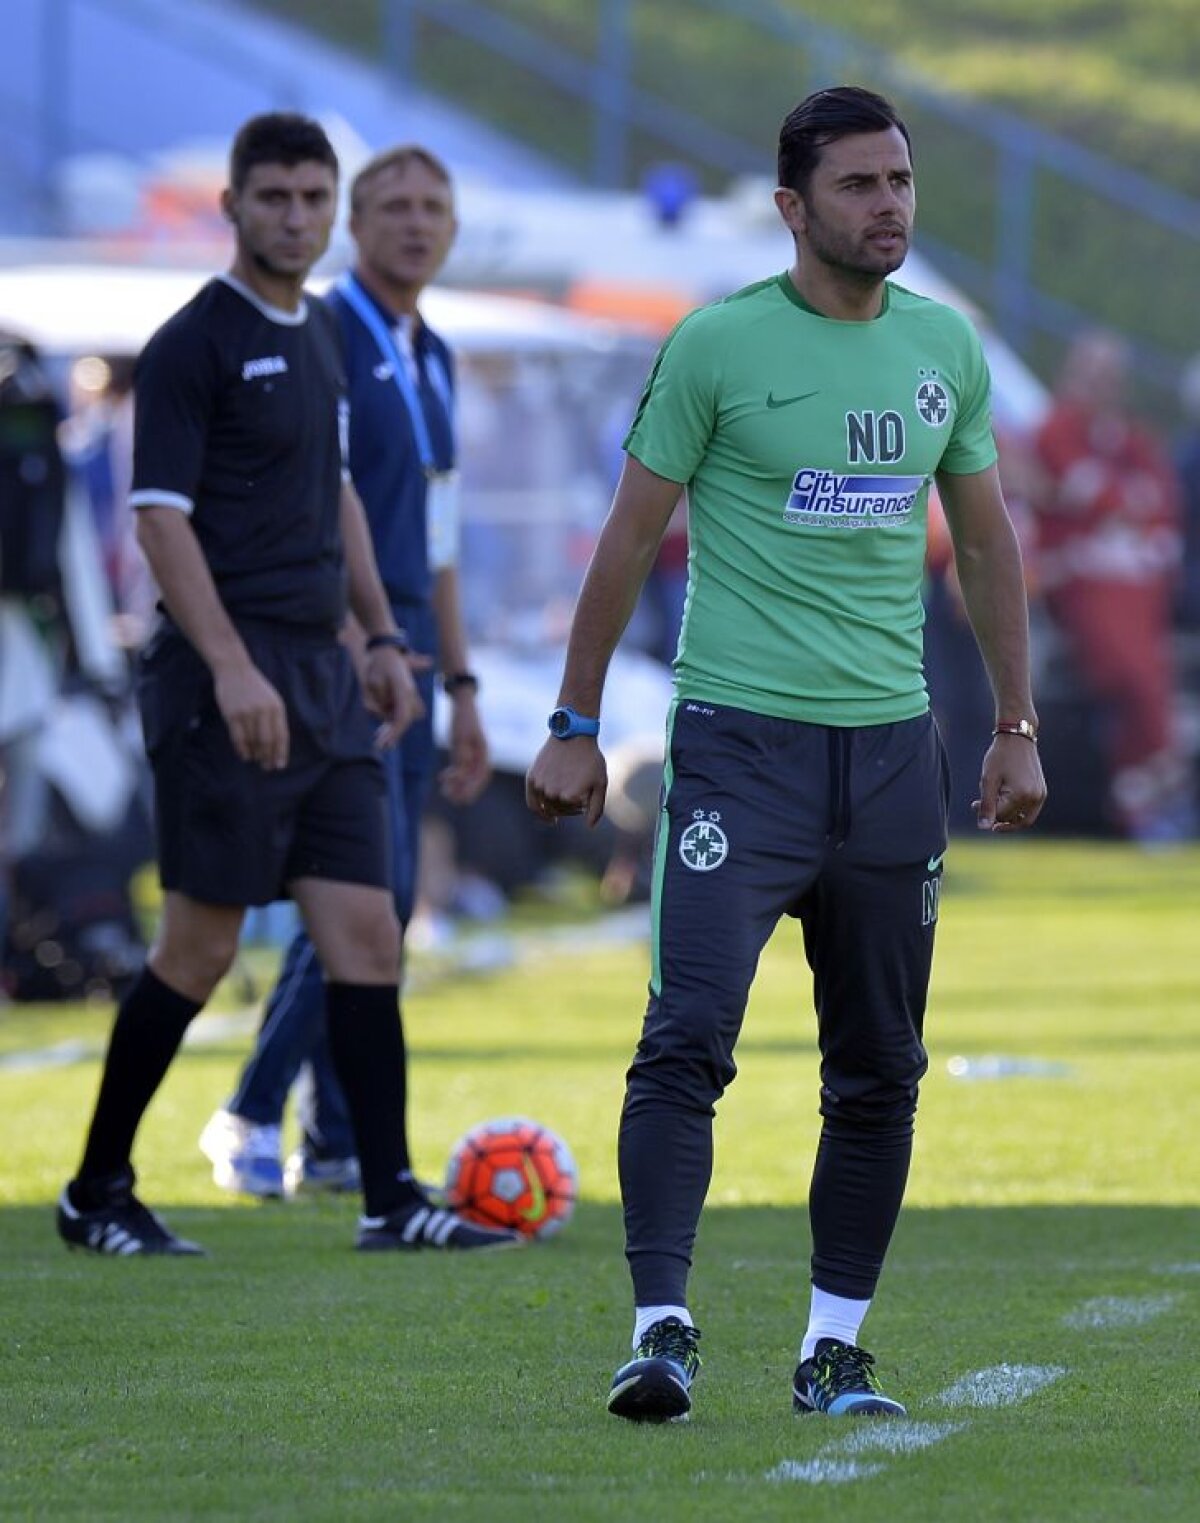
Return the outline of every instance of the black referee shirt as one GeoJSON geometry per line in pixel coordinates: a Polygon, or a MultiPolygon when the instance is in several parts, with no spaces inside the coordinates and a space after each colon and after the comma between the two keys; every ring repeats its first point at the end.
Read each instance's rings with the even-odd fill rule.
{"type": "Polygon", "coordinates": [[[268,306],[239,284],[223,276],[213,280],[153,335],[138,359],[135,375],[134,467],[130,503],[135,507],[166,503],[188,513],[224,605],[232,617],[332,629],[340,625],[346,609],[346,580],[339,522],[339,504],[347,405],[337,325],[321,303],[307,299],[295,315],[268,306]]]}

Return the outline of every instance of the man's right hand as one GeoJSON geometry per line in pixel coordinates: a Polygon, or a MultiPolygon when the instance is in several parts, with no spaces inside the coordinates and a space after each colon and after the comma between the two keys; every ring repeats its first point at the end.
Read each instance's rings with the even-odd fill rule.
{"type": "Polygon", "coordinates": [[[398,741],[410,725],[425,715],[425,706],[413,674],[432,665],[432,657],[412,652],[401,652],[389,645],[364,652],[361,679],[365,704],[368,709],[384,721],[377,731],[376,742],[381,749],[388,749],[398,741]]]}
{"type": "Polygon", "coordinates": [[[218,707],[227,726],[234,749],[242,760],[255,763],[267,771],[280,770],[287,765],[290,739],[285,705],[278,692],[253,663],[248,660],[214,673],[214,692],[218,707]]]}
{"type": "Polygon", "coordinates": [[[607,769],[603,754],[596,740],[588,736],[577,736],[566,740],[551,738],[547,740],[528,771],[526,779],[526,800],[528,807],[541,819],[554,824],[562,817],[583,814],[589,827],[595,826],[603,816],[607,789],[607,769]]]}

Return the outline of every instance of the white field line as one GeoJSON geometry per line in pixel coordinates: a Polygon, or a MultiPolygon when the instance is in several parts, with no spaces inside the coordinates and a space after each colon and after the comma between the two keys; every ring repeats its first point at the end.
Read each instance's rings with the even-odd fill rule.
{"type": "MultiPolygon", "coordinates": [[[[0,1073],[25,1073],[49,1070],[99,1058],[104,1052],[107,1041],[107,1033],[103,1041],[64,1040],[44,1048],[17,1052],[0,1056],[0,1073]]],[[[243,1036],[253,1031],[258,1019],[257,1011],[247,1009],[238,1012],[201,1016],[189,1027],[184,1039],[187,1046],[217,1045],[231,1036],[243,1036]]]]}
{"type": "MultiPolygon", "coordinates": [[[[783,1460],[764,1476],[772,1483],[787,1482],[815,1485],[842,1484],[874,1476],[886,1469],[885,1464],[868,1460],[864,1463],[859,1456],[903,1456],[923,1451],[968,1428],[965,1421],[928,1422],[882,1418],[833,1419],[848,1425],[845,1432],[824,1446],[821,1452],[808,1461],[783,1460]]],[[[969,1374],[935,1398],[947,1405],[1002,1406],[1018,1403],[1067,1372],[1059,1367],[1004,1366],[969,1374]]]]}
{"type": "Polygon", "coordinates": [[[208,1015],[203,1015],[192,1023],[185,1034],[184,1045],[204,1046],[216,1044],[231,1036],[241,1036],[253,1029],[260,1019],[260,1012],[256,1009],[247,1008],[233,1012],[208,1015]]]}
{"type": "Polygon", "coordinates": [[[920,1452],[940,1442],[966,1427],[966,1422],[925,1422],[905,1420],[886,1420],[880,1421],[860,1421],[845,1438],[838,1441],[837,1447],[843,1452],[856,1455],[876,1451],[894,1455],[920,1452]]]}
{"type": "Polygon", "coordinates": [[[1200,1275],[1200,1261],[1153,1266],[1152,1272],[1156,1274],[1173,1276],[1200,1275]]]}
{"type": "Polygon", "coordinates": [[[825,1484],[840,1484],[872,1477],[887,1468],[881,1464],[861,1464],[857,1462],[816,1458],[808,1461],[783,1460],[764,1476],[768,1482],[798,1482],[816,1485],[825,1484]]]}
{"type": "Polygon", "coordinates": [[[999,1408],[1018,1404],[1064,1376],[1067,1372],[1063,1366],[1030,1366],[1002,1364],[966,1375],[940,1393],[935,1399],[944,1405],[958,1407],[999,1408]]]}
{"type": "MultiPolygon", "coordinates": [[[[445,953],[431,953],[408,972],[405,989],[425,991],[448,978],[547,960],[607,947],[628,945],[649,937],[649,910],[640,904],[583,925],[566,925],[542,931],[486,933],[465,939],[445,953]]],[[[92,1060],[101,1056],[107,1044],[107,1031],[102,1041],[67,1040],[41,1048],[0,1055],[0,1073],[38,1072],[92,1060]]],[[[187,1045],[211,1045],[253,1030],[260,1013],[254,1008],[227,1014],[202,1016],[190,1026],[184,1040],[187,1045]]]]}
{"type": "Polygon", "coordinates": [[[648,941],[651,930],[649,908],[645,905],[635,905],[586,923],[561,925],[544,929],[478,931],[453,941],[445,949],[434,946],[419,950],[406,970],[405,990],[423,992],[450,977],[489,973],[585,953],[648,941]]]}
{"type": "Polygon", "coordinates": [[[64,1040],[44,1048],[11,1053],[0,1057],[0,1072],[25,1073],[69,1066],[98,1055],[101,1049],[99,1044],[75,1040],[64,1040]]]}
{"type": "Polygon", "coordinates": [[[1133,1297],[1101,1297],[1088,1300],[1063,1317],[1063,1325],[1074,1330],[1120,1329],[1141,1326],[1159,1317],[1173,1308],[1180,1298],[1174,1294],[1161,1294],[1155,1296],[1133,1297]]]}

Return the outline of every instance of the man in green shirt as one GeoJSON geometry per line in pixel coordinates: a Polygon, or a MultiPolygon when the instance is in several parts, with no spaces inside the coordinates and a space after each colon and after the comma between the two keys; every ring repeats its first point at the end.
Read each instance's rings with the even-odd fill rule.
{"type": "Polygon", "coordinates": [[[759,954],[782,915],[800,918],[813,977],[821,1060],[822,1130],[810,1192],[812,1297],[792,1393],[796,1410],[841,1415],[903,1414],[903,1405],[884,1394],[859,1337],[904,1195],[919,1082],[927,1066],[922,1030],[947,835],[948,774],[923,679],[921,590],[929,486],[935,477],[952,533],[963,594],[995,694],[996,730],[983,761],[977,815],[980,829],[1004,832],[1031,826],[1045,798],[1029,679],[1027,613],[1020,554],[999,486],[990,424],[988,371],[977,336],[962,315],[885,281],[906,257],[916,202],[908,132],[888,101],[854,87],[810,95],[782,124],[776,204],[796,243],[793,268],[686,317],[660,351],[626,441],[627,463],[579,597],[552,731],[526,780],[529,805],[546,820],[581,813],[594,824],[604,811],[607,772],[597,738],[604,676],[678,496],[686,488],[689,511],[689,588],[667,736],[664,796],[655,854],[651,994],[620,1123],[619,1163],[635,1303],[634,1358],[617,1371],[607,1404],[615,1415],[654,1422],[685,1415],[700,1356],[686,1292],[696,1228],[711,1174],[713,1107],[736,1072],[732,1057],[759,954]]]}

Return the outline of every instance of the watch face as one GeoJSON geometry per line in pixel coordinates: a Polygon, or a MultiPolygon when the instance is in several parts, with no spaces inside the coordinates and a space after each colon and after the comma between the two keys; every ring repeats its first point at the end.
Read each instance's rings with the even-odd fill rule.
{"type": "Polygon", "coordinates": [[[599,725],[598,720],[580,715],[569,706],[562,706],[553,710],[548,719],[549,730],[554,737],[564,739],[579,736],[594,736],[598,733],[599,725]]]}

